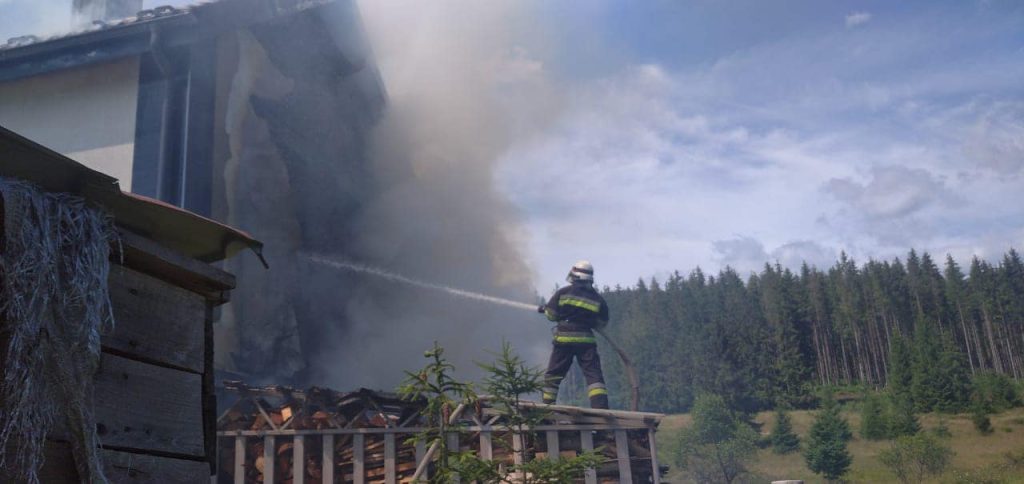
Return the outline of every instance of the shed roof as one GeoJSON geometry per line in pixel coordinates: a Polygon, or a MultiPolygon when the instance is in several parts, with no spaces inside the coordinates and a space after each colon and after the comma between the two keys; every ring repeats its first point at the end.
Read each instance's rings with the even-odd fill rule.
{"type": "Polygon", "coordinates": [[[263,244],[245,232],[160,201],[122,191],[117,179],[87,167],[71,159],[0,126],[0,176],[22,179],[33,183],[47,191],[72,193],[103,207],[110,212],[119,226],[144,236],[188,256],[207,262],[212,262],[230,257],[242,249],[249,248],[260,254],[263,244]]]}

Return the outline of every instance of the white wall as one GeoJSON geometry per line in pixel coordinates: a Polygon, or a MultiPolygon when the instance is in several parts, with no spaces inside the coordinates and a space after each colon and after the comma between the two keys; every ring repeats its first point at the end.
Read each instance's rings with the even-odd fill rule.
{"type": "Polygon", "coordinates": [[[97,170],[118,178],[122,189],[127,190],[131,187],[131,181],[139,71],[137,57],[125,60],[78,68],[0,84],[0,125],[5,127],[97,170]]]}

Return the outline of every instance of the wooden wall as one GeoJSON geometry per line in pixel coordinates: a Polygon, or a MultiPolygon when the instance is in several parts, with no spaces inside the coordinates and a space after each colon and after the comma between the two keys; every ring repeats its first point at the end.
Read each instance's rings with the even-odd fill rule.
{"type": "MultiPolygon", "coordinates": [[[[209,482],[215,448],[216,403],[213,391],[212,313],[214,307],[227,300],[227,291],[234,287],[234,277],[209,265],[173,252],[141,236],[122,231],[121,243],[114,246],[109,284],[115,320],[115,330],[103,337],[100,368],[95,378],[95,415],[106,475],[114,483],[209,482]]],[[[54,430],[47,449],[42,481],[49,483],[78,483],[64,428],[54,430]]]]}

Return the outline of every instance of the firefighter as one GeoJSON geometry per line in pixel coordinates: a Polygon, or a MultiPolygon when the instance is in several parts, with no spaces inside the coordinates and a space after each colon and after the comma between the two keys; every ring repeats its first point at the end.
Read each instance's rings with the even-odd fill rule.
{"type": "Polygon", "coordinates": [[[610,317],[607,304],[594,288],[593,267],[589,261],[581,260],[572,266],[567,277],[570,285],[557,290],[547,304],[539,307],[538,312],[544,313],[550,321],[556,322],[552,351],[547,371],[542,396],[544,403],[553,404],[556,400],[559,386],[575,358],[585,376],[591,408],[608,409],[608,397],[593,329],[605,327],[610,317]]]}

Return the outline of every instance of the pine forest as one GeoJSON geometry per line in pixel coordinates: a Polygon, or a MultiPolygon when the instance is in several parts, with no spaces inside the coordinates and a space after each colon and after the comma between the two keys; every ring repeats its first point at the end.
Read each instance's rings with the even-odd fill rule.
{"type": "MultiPolygon", "coordinates": [[[[856,262],[845,254],[828,270],[804,266],[797,272],[767,263],[761,272],[745,278],[729,267],[714,276],[697,269],[686,275],[675,273],[666,280],[639,280],[635,287],[603,289],[613,314],[609,332],[632,356],[640,377],[642,410],[672,413],[688,411],[697,395],[704,393],[720,394],[733,409],[750,412],[773,408],[805,408],[814,406],[818,387],[899,388],[911,395],[915,411],[960,411],[969,405],[971,378],[995,373],[1019,381],[1024,375],[1024,260],[1012,249],[995,264],[974,257],[966,269],[948,255],[941,267],[929,254],[912,251],[902,260],[856,262]]],[[[624,409],[630,391],[620,363],[609,350],[602,352],[612,394],[620,399],[612,404],[624,409]]]]}

